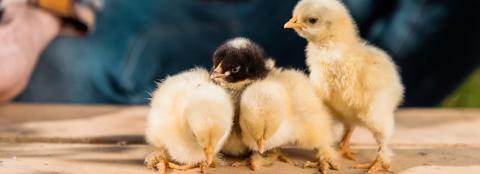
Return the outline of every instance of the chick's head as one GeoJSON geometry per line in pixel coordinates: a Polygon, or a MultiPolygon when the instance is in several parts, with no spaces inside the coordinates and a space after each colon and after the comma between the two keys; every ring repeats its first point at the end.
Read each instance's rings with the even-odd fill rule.
{"type": "Polygon", "coordinates": [[[218,47],[213,56],[213,65],[211,75],[211,79],[223,86],[230,84],[240,84],[255,80],[260,79],[266,76],[269,70],[268,69],[265,62],[266,60],[264,52],[262,48],[256,44],[249,40],[245,38],[235,38],[218,47]]]}
{"type": "Polygon", "coordinates": [[[347,29],[352,28],[352,23],[351,18],[347,10],[342,3],[338,0],[300,0],[297,4],[294,9],[292,18],[286,23],[285,22],[284,28],[288,28],[293,29],[302,37],[310,41],[320,41],[328,39],[332,37],[336,37],[337,35],[350,34],[350,32],[343,32],[347,29]]]}

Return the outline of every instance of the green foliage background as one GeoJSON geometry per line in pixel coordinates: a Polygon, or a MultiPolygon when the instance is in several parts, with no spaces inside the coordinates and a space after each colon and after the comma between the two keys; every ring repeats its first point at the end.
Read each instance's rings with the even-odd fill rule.
{"type": "Polygon", "coordinates": [[[476,108],[480,108],[480,68],[478,68],[455,92],[445,99],[445,100],[442,105],[444,107],[459,107],[476,108]]]}

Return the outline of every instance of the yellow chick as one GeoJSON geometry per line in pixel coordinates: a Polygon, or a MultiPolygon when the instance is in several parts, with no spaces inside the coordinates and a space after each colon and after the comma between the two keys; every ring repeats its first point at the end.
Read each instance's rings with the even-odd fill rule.
{"type": "MultiPolygon", "coordinates": [[[[335,160],[335,150],[332,148],[333,138],[331,127],[331,118],[327,108],[323,107],[320,100],[316,95],[316,92],[305,73],[294,70],[287,70],[273,69],[265,79],[254,82],[249,86],[245,90],[241,96],[240,105],[240,123],[243,140],[248,147],[254,151],[262,153],[288,144],[297,146],[301,148],[312,149],[316,151],[316,162],[307,162],[307,166],[313,166],[318,167],[321,172],[325,174],[331,168],[338,169],[338,165],[335,160]]],[[[258,166],[250,166],[254,169],[258,166]]]]}
{"type": "Polygon", "coordinates": [[[349,145],[351,133],[357,125],[365,127],[371,131],[379,146],[378,153],[373,163],[355,165],[354,168],[367,169],[369,174],[381,170],[388,171],[390,167],[391,153],[387,146],[389,139],[394,131],[394,112],[402,100],[404,89],[395,65],[390,57],[382,50],[370,45],[360,38],[354,22],[345,6],[339,0],[300,0],[293,11],[293,17],[285,24],[283,28],[292,28],[302,37],[309,41],[306,50],[306,62],[311,72],[310,79],[317,90],[317,94],[321,97],[334,114],[344,125],[344,135],[340,144],[340,148],[344,157],[355,160],[355,155],[351,151],[349,145]]]}
{"type": "Polygon", "coordinates": [[[212,83],[209,79],[209,73],[206,69],[196,68],[168,78],[159,84],[158,88],[153,94],[151,102],[151,108],[147,119],[146,138],[149,143],[155,148],[154,152],[149,155],[145,161],[147,167],[158,170],[161,173],[165,173],[168,168],[183,170],[200,167],[202,172],[213,162],[216,154],[220,151],[230,132],[233,123],[234,109],[229,94],[222,88],[212,83]]]}

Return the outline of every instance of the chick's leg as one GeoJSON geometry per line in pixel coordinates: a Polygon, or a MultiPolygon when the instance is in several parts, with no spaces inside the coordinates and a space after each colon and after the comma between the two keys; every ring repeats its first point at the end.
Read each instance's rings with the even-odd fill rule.
{"type": "Polygon", "coordinates": [[[373,163],[369,163],[357,164],[353,166],[353,168],[358,169],[368,169],[367,173],[370,174],[374,173],[378,171],[390,171],[390,166],[389,161],[385,154],[387,153],[388,149],[385,144],[384,142],[381,142],[378,150],[378,154],[376,157],[376,158],[373,163]]]}
{"type": "Polygon", "coordinates": [[[356,159],[356,154],[351,150],[350,145],[351,136],[355,128],[356,127],[346,124],[344,124],[344,133],[341,140],[340,145],[339,143],[340,152],[342,155],[344,157],[351,160],[355,161],[357,158],[356,159]]]}
{"type": "MultiPolygon", "coordinates": [[[[393,112],[389,114],[385,114],[382,119],[373,120],[373,118],[370,123],[367,127],[373,134],[376,141],[379,146],[377,155],[373,163],[367,163],[354,165],[353,168],[358,169],[368,169],[367,173],[370,174],[374,173],[378,171],[390,171],[390,158],[391,154],[390,150],[387,145],[389,139],[393,132],[394,127],[393,112]]],[[[373,117],[368,117],[371,118],[373,117]]]]}
{"type": "Polygon", "coordinates": [[[252,154],[246,159],[239,161],[233,163],[232,166],[235,167],[243,166],[247,166],[252,170],[254,171],[259,168],[260,164],[261,166],[263,162],[263,156],[257,152],[252,152],[252,154]]]}

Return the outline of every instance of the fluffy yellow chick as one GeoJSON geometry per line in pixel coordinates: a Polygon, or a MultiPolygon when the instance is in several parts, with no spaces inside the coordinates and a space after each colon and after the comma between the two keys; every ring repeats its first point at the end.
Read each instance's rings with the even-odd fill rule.
{"type": "Polygon", "coordinates": [[[208,70],[199,68],[190,70],[168,78],[159,84],[158,88],[153,94],[150,111],[148,116],[146,132],[146,138],[149,143],[155,147],[155,151],[148,156],[145,162],[148,167],[163,173],[169,168],[184,170],[194,168],[200,166],[202,171],[211,164],[214,159],[216,154],[220,151],[231,130],[234,113],[233,106],[229,94],[222,88],[210,82],[208,70]]]}
{"type": "Polygon", "coordinates": [[[331,118],[327,108],[323,107],[320,100],[316,95],[316,92],[305,73],[294,70],[287,70],[273,69],[265,79],[254,82],[248,87],[245,90],[241,96],[240,105],[240,123],[243,141],[252,150],[260,153],[289,144],[308,149],[314,149],[316,152],[316,162],[306,162],[313,166],[318,167],[321,172],[325,174],[329,168],[338,169],[338,165],[335,161],[335,150],[332,148],[333,138],[331,127],[331,118]]]}
{"type": "Polygon", "coordinates": [[[317,89],[317,93],[325,102],[328,107],[333,111],[335,116],[344,124],[345,130],[340,146],[343,155],[355,161],[355,156],[349,148],[350,135],[356,126],[365,127],[371,131],[379,146],[378,153],[373,163],[355,165],[354,168],[367,169],[369,174],[380,170],[389,171],[391,154],[387,146],[389,140],[394,130],[394,112],[402,100],[404,90],[396,67],[389,56],[383,51],[368,44],[359,37],[355,24],[345,6],[339,0],[300,0],[293,11],[293,17],[285,24],[284,28],[292,28],[302,37],[308,40],[308,45],[306,50],[307,64],[310,70],[310,80],[317,89]]]}

